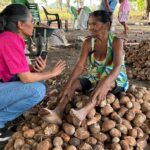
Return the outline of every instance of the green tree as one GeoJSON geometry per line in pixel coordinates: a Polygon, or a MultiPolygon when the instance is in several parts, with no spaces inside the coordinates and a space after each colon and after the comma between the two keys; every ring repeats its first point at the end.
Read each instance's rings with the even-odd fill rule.
{"type": "Polygon", "coordinates": [[[57,7],[62,9],[62,0],[57,0],[56,3],[57,3],[57,7]]]}
{"type": "Polygon", "coordinates": [[[70,0],[67,0],[67,7],[69,10],[70,6],[70,0]]]}
{"type": "Polygon", "coordinates": [[[144,0],[137,0],[137,6],[139,10],[144,10],[145,8],[145,4],[144,0]]]}
{"type": "Polygon", "coordinates": [[[41,0],[44,4],[45,2],[46,7],[48,5],[48,1],[46,0],[41,0]]]}

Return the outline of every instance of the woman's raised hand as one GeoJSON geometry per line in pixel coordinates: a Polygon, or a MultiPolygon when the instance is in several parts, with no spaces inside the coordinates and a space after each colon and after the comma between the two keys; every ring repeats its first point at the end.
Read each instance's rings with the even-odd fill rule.
{"type": "Polygon", "coordinates": [[[55,65],[52,70],[51,73],[54,75],[52,76],[56,76],[62,73],[63,70],[65,69],[66,65],[65,61],[59,60],[55,65]]]}

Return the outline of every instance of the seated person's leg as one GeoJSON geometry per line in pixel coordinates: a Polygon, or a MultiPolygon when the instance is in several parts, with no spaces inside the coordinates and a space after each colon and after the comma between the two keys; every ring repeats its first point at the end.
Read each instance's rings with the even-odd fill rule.
{"type": "Polygon", "coordinates": [[[2,92],[0,92],[0,128],[3,128],[8,121],[11,121],[19,116],[24,112],[31,108],[37,104],[44,98],[46,89],[45,85],[43,83],[39,82],[25,84],[19,81],[17,82],[0,83],[0,91],[4,91],[2,92]]]}
{"type": "MultiPolygon", "coordinates": [[[[79,110],[77,110],[71,109],[70,113],[73,117],[74,118],[73,121],[74,119],[74,124],[77,125],[81,125],[82,121],[86,118],[87,114],[96,106],[97,100],[93,101],[91,98],[93,97],[91,97],[89,103],[85,106],[79,110]]],[[[111,86],[110,91],[115,87],[115,82],[113,82],[111,86]]]]}
{"type": "Polygon", "coordinates": [[[61,98],[57,106],[54,110],[50,110],[45,108],[40,111],[39,114],[43,120],[48,122],[51,123],[56,123],[60,124],[62,123],[61,119],[62,117],[62,113],[64,110],[69,101],[72,100],[74,95],[75,91],[81,91],[83,90],[81,89],[86,90],[88,89],[83,89],[87,84],[84,79],[82,80],[83,79],[79,79],[75,81],[72,85],[70,91],[70,96],[68,97],[66,97],[62,99],[61,98]],[[84,86],[82,85],[85,84],[84,86]]]}
{"type": "Polygon", "coordinates": [[[22,83],[18,81],[19,82],[14,82],[4,83],[0,86],[3,92],[0,92],[1,105],[0,109],[0,127],[3,127],[5,123],[12,120],[16,118],[20,115],[27,110],[31,108],[37,104],[44,98],[45,94],[46,88],[44,84],[40,82],[31,83],[27,84],[22,83]],[[1,121],[2,122],[4,123],[1,124],[1,121]]]}

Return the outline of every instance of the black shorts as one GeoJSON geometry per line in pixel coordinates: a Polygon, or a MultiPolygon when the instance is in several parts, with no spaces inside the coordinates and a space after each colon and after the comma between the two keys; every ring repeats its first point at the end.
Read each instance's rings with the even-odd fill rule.
{"type": "MultiPolygon", "coordinates": [[[[82,91],[86,94],[88,94],[95,89],[97,84],[95,85],[92,84],[88,78],[80,78],[79,81],[80,79],[80,83],[82,87],[82,91]]],[[[114,94],[117,94],[123,91],[125,89],[123,87],[117,86],[117,84],[115,81],[115,86],[111,92],[114,94]]]]}
{"type": "Polygon", "coordinates": [[[91,81],[86,78],[80,78],[79,81],[80,79],[80,83],[82,87],[82,92],[85,93],[89,93],[89,92],[91,89],[93,85],[91,84],[93,83],[89,82],[91,81]]]}

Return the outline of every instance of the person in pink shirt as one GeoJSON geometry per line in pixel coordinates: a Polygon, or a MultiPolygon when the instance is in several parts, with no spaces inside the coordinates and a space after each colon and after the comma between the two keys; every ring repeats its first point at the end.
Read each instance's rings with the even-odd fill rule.
{"type": "Polygon", "coordinates": [[[0,14],[0,141],[4,141],[9,139],[9,131],[5,129],[5,124],[9,121],[11,121],[16,118],[24,112],[31,108],[40,102],[44,98],[46,89],[45,85],[42,81],[56,76],[60,74],[65,68],[65,62],[60,60],[53,68],[52,70],[44,71],[46,65],[46,61],[39,57],[33,66],[29,66],[25,54],[25,49],[24,36],[31,36],[33,29],[33,21],[32,16],[26,6],[19,4],[11,4],[6,7],[0,14]]]}
{"type": "Polygon", "coordinates": [[[124,29],[123,33],[127,38],[127,34],[128,28],[127,23],[129,15],[130,7],[128,0],[119,0],[120,5],[118,14],[118,18],[119,22],[123,25],[124,29]]]}

